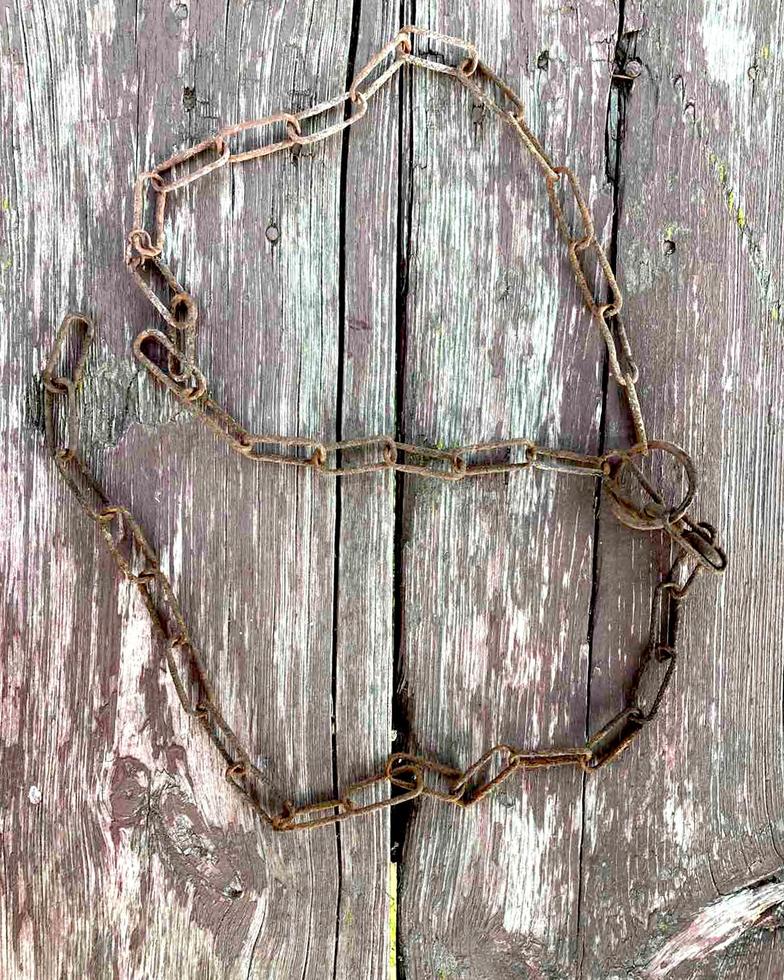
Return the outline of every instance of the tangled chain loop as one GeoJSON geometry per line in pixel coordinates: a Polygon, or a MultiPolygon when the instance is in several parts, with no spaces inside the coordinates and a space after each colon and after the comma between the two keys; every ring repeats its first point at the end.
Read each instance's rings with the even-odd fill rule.
{"type": "Polygon", "coordinates": [[[574,764],[589,772],[610,762],[656,715],[674,671],[680,606],[701,571],[723,572],[727,562],[712,526],[687,516],[697,485],[695,468],[685,451],[669,443],[648,440],[636,392],[638,373],[620,315],[623,298],[607,256],[598,240],[581,185],[571,168],[554,166],[526,123],[521,98],[482,61],[473,43],[412,26],[402,28],[357,74],[346,93],[299,112],[281,112],[224,128],[214,136],[180,152],[138,177],[134,190],[134,224],[127,237],[126,262],[133,276],[166,325],[166,330],[145,329],[134,339],[133,354],[149,373],[236,451],[251,460],[312,468],[321,475],[344,476],[390,470],[450,481],[527,469],[551,470],[601,480],[617,518],[631,528],[667,532],[676,548],[675,563],[653,592],[650,636],[626,707],[580,746],[532,751],[505,744],[495,745],[464,770],[414,753],[391,753],[381,771],[351,785],[337,798],[297,805],[283,799],[252,760],[221,712],[205,664],[156,553],[128,508],[111,502],[80,456],[77,394],[94,328],[90,318],[71,312],[62,322],[43,373],[46,444],[61,475],[102,536],[122,576],[135,585],[164,644],[167,665],[183,709],[201,725],[224,760],[227,780],[253,805],[264,822],[278,832],[314,828],[424,796],[462,807],[475,804],[517,771],[574,764]],[[406,64],[453,77],[481,104],[512,128],[544,174],[548,195],[579,289],[606,345],[610,372],[625,392],[636,435],[635,446],[597,456],[544,447],[522,438],[489,441],[448,449],[410,444],[385,435],[334,442],[251,433],[210,396],[205,376],[195,364],[197,303],[162,259],[167,195],[218,169],[324,140],[345,130],[365,115],[374,95],[406,64]],[[689,489],[674,507],[644,473],[641,462],[653,449],[669,455],[683,467],[689,489]],[[458,64],[413,51],[421,38],[459,53],[458,64]],[[595,257],[609,301],[596,298],[583,264],[590,253],[595,257]],[[559,197],[560,187],[571,193],[582,225],[579,234],[572,233],[559,197]],[[252,148],[231,149],[239,135],[278,129],[273,139],[252,148]],[[69,377],[57,369],[70,334],[80,351],[69,377]],[[628,483],[650,501],[641,507],[628,483]],[[322,119],[342,107],[343,119],[322,119]],[[152,213],[152,231],[145,227],[146,213],[152,213]],[[155,344],[163,358],[150,356],[155,344]],[[63,417],[58,425],[57,406],[62,405],[63,417]]]}

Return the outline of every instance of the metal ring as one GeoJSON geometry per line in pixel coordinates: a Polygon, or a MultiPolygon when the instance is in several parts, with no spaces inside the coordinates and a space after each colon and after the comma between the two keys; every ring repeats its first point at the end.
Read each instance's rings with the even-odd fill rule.
{"type": "Polygon", "coordinates": [[[319,472],[323,472],[327,459],[327,448],[319,442],[315,447],[313,452],[309,459],[309,461],[313,468],[319,472]]]}
{"type": "Polygon", "coordinates": [[[147,230],[139,228],[133,228],[128,235],[128,241],[132,248],[135,249],[139,257],[144,258],[153,258],[161,254],[162,248],[152,245],[152,240],[150,234],[147,230]]]}
{"type": "Polygon", "coordinates": [[[233,763],[228,766],[225,773],[226,777],[230,782],[233,777],[241,778],[246,777],[248,773],[248,769],[246,763],[240,760],[233,763]]]}
{"type": "Polygon", "coordinates": [[[410,34],[404,30],[400,30],[396,36],[395,41],[397,42],[395,46],[396,48],[401,50],[403,54],[410,54],[412,50],[412,44],[410,34]]]}
{"type": "Polygon", "coordinates": [[[285,122],[288,139],[297,144],[302,145],[303,141],[301,137],[302,133],[301,123],[298,117],[292,114],[286,113],[282,114],[283,122],[285,122]]]}
{"type": "MultiPolygon", "coordinates": [[[[682,464],[689,485],[684,496],[676,506],[666,509],[657,501],[657,507],[640,509],[621,489],[619,479],[625,468],[631,468],[639,482],[640,474],[631,459],[636,455],[644,455],[646,451],[642,446],[636,446],[621,454],[611,455],[602,461],[609,464],[609,471],[604,481],[606,487],[611,497],[611,507],[616,517],[626,526],[640,530],[656,530],[678,521],[684,516],[694,499],[698,483],[696,470],[689,454],[676,444],[664,441],[653,440],[648,443],[647,449],[660,450],[670,455],[682,464]]],[[[650,491],[643,483],[643,487],[650,495],[650,491]]]]}
{"type": "Polygon", "coordinates": [[[176,323],[176,328],[180,330],[194,330],[198,314],[198,307],[193,297],[189,292],[179,292],[172,296],[169,306],[170,311],[176,323]],[[177,318],[177,314],[180,307],[184,307],[186,313],[185,318],[181,320],[177,318]]]}
{"type": "Polygon", "coordinates": [[[394,441],[392,439],[385,441],[383,448],[383,458],[384,462],[387,466],[392,467],[397,463],[398,454],[397,451],[397,447],[394,441]]]}
{"type": "Polygon", "coordinates": [[[458,480],[467,474],[467,463],[464,457],[458,453],[452,455],[450,462],[450,469],[453,479],[458,480]]]}

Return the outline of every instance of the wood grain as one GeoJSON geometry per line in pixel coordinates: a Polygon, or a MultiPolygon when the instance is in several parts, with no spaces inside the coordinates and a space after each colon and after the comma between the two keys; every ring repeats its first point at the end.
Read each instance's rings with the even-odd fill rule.
{"type": "MultiPolygon", "coordinates": [[[[583,968],[588,976],[621,973],[647,960],[672,931],[711,901],[782,864],[782,626],[777,598],[783,586],[777,527],[781,523],[782,351],[779,315],[783,234],[771,190],[782,171],[781,116],[774,94],[781,86],[781,64],[771,52],[780,50],[782,24],[768,7],[704,2],[668,20],[627,8],[624,40],[643,71],[625,95],[617,259],[629,297],[627,316],[644,369],[644,404],[651,430],[687,447],[697,460],[702,482],[695,514],[718,524],[732,561],[722,581],[700,581],[683,614],[682,661],[658,722],[604,778],[591,782],[587,795],[582,943],[583,968]]],[[[620,704],[619,683],[643,640],[651,580],[669,559],[658,542],[624,542],[611,516],[600,519],[598,588],[591,695],[591,719],[620,704]]],[[[774,933],[760,932],[749,938],[745,955],[732,950],[678,966],[672,977],[777,976],[784,960],[774,933]]],[[[617,432],[619,413],[611,392],[607,432],[617,432]]]]}
{"type": "MultiPolygon", "coordinates": [[[[85,396],[87,417],[100,419],[107,388],[123,414],[108,439],[109,419],[92,425],[93,457],[113,495],[129,504],[158,544],[236,730],[245,734],[258,760],[291,795],[333,793],[332,721],[335,487],[306,476],[244,466],[124,365],[132,336],[152,315],[122,269],[122,237],[128,225],[131,179],[139,169],[228,122],[296,103],[303,106],[345,88],[352,10],[347,3],[261,9],[250,5],[171,5],[29,8],[14,13],[6,69],[14,74],[19,98],[4,103],[15,134],[4,146],[17,195],[9,202],[27,252],[15,263],[12,320],[26,310],[24,352],[6,351],[5,370],[14,373],[17,417],[54,326],[68,303],[92,311],[102,332],[85,396]],[[78,55],[91,66],[84,80],[76,72],[78,55]],[[64,40],[79,38],[79,53],[64,40]]],[[[130,976],[319,976],[335,962],[339,888],[363,893],[364,864],[340,867],[336,835],[262,836],[252,814],[229,794],[218,761],[183,717],[138,603],[117,578],[79,513],[47,467],[36,432],[18,424],[7,431],[11,468],[22,484],[10,497],[5,569],[19,565],[19,583],[5,594],[28,604],[4,624],[18,635],[5,688],[21,703],[5,724],[13,782],[4,822],[8,920],[7,969],[47,976],[118,973],[130,976]],[[12,543],[27,536],[38,550],[30,564],[12,543]],[[31,786],[40,787],[41,803],[30,804],[31,786]]],[[[341,145],[332,143],[243,174],[223,175],[177,197],[168,234],[177,267],[202,305],[201,361],[225,404],[252,427],[334,436],[337,401],[341,145]],[[272,223],[281,231],[274,247],[264,232],[272,223]]],[[[367,738],[368,722],[357,716],[357,737],[367,738]]],[[[370,955],[382,948],[384,918],[370,955]]]]}
{"type": "MultiPolygon", "coordinates": [[[[549,212],[545,186],[533,161],[509,131],[474,108],[463,91],[436,76],[414,79],[410,289],[406,337],[405,436],[449,445],[507,436],[527,436],[543,444],[596,452],[602,391],[600,343],[582,309],[549,212]]],[[[412,481],[405,487],[402,652],[409,728],[414,749],[439,753],[463,768],[498,741],[535,748],[581,743],[585,735],[594,489],[591,482],[523,472],[510,478],[442,487],[412,481]]],[[[533,975],[536,968],[559,976],[574,962],[579,909],[582,779],[573,768],[510,779],[488,804],[463,813],[424,802],[407,828],[401,879],[402,954],[407,976],[494,978],[533,975]]],[[[487,4],[463,23],[444,3],[417,4],[417,21],[475,39],[485,59],[524,96],[530,123],[558,162],[568,156],[589,187],[598,229],[607,229],[612,190],[604,180],[604,121],[609,80],[605,56],[613,37],[614,17],[605,4],[585,5],[581,17],[548,17],[549,5],[487,4]]]]}
{"type": "MultiPolygon", "coordinates": [[[[775,6],[728,0],[563,3],[517,0],[461,6],[433,0],[387,5],[376,0],[96,2],[4,0],[0,31],[0,313],[0,637],[0,977],[386,978],[394,951],[399,979],[778,978],[784,962],[779,922],[783,854],[781,534],[783,404],[781,326],[782,18],[775,6]],[[733,558],[724,582],[701,581],[684,615],[683,661],[660,719],[617,763],[588,780],[572,770],[523,776],[471,812],[429,802],[307,835],[269,835],[228,790],[218,761],[182,713],[140,606],[42,453],[40,367],[65,309],[90,311],[100,328],[82,399],[87,457],[114,497],[131,508],[160,550],[233,724],[272,779],[296,800],[320,798],[379,767],[392,744],[467,764],[498,740],[539,747],[579,741],[620,707],[646,635],[651,586],[670,558],[662,542],[620,528],[588,482],[530,473],[451,486],[386,475],[337,484],[237,459],[135,368],[129,343],[154,317],[121,263],[134,174],[225,124],[333,96],[403,20],[468,37],[523,96],[532,129],[584,180],[602,240],[612,248],[627,297],[626,321],[643,370],[640,393],[652,434],[687,445],[703,476],[697,513],[716,522],[733,558]],[[389,856],[397,863],[398,948],[389,950],[389,856]],[[634,59],[633,82],[612,78],[634,59]]],[[[582,308],[534,166],[512,136],[445,77],[403,73],[346,137],[217,174],[176,196],[166,233],[177,270],[200,302],[199,360],[219,400],[253,429],[332,438],[387,431],[435,445],[514,435],[590,451],[629,440],[626,418],[605,376],[601,344],[582,308]]]]}

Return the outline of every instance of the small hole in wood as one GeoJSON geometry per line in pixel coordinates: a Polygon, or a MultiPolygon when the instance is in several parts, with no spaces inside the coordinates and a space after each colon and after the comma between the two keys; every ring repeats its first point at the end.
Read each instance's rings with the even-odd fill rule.
{"type": "Polygon", "coordinates": [[[187,112],[193,111],[196,107],[197,101],[195,87],[185,86],[183,89],[182,103],[185,110],[187,112]]]}

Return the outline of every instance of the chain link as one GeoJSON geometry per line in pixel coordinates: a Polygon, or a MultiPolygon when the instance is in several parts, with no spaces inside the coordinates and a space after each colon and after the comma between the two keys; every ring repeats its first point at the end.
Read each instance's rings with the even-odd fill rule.
{"type": "Polygon", "coordinates": [[[624,299],[609,261],[597,237],[585,196],[573,169],[554,165],[525,122],[523,102],[513,89],[481,60],[474,44],[429,30],[405,26],[360,69],[346,93],[299,112],[283,112],[225,127],[214,136],[180,152],[137,178],[133,198],[133,226],[127,236],[126,261],[132,276],[169,329],[143,329],[133,342],[133,354],[146,371],[237,452],[252,461],[311,468],[323,476],[341,477],[389,470],[450,481],[529,469],[549,470],[601,480],[618,520],[635,529],[665,531],[676,547],[676,561],[652,594],[650,637],[625,708],[581,745],[558,749],[530,750],[499,743],[463,770],[425,755],[391,753],[382,770],[345,788],[340,797],[297,805],[284,799],[252,759],[223,716],[201,654],[189,630],[172,587],[151,544],[129,510],[110,500],[79,454],[78,392],[94,327],[81,313],[65,316],[43,372],[46,445],[67,485],[100,533],[122,576],[135,586],[163,643],[167,665],[183,711],[198,721],[224,761],[227,781],[253,806],[266,825],[279,832],[315,828],[426,796],[461,808],[474,805],[517,772],[571,764],[591,772],[615,758],[656,715],[674,672],[680,606],[701,571],[723,572],[727,562],[712,526],[688,517],[698,481],[690,457],[676,445],[647,438],[635,387],[639,374],[620,315],[624,299]],[[542,171],[553,213],[580,291],[607,348],[610,373],[625,392],[636,435],[636,445],[599,456],[540,446],[519,437],[448,448],[411,444],[386,435],[336,441],[251,433],[209,395],[207,380],[196,364],[197,304],[162,258],[167,196],[221,168],[329,139],[363,118],[373,97],[407,64],[453,77],[483,106],[511,127],[542,171]],[[644,473],[639,461],[655,450],[669,455],[683,468],[688,488],[678,505],[667,506],[663,493],[644,473]],[[583,226],[579,234],[572,233],[558,191],[567,186],[583,226]],[[463,60],[453,65],[428,51],[416,54],[415,45],[424,41],[459,52],[463,60]],[[609,299],[597,299],[583,262],[592,253],[609,299]],[[70,375],[57,370],[71,334],[79,352],[70,375]],[[233,151],[231,143],[241,135],[271,133],[271,141],[233,151]],[[627,485],[630,481],[650,502],[640,507],[627,485]],[[152,231],[145,228],[145,212],[152,212],[152,231]],[[342,108],[343,119],[329,120],[329,115],[342,108]],[[55,405],[62,405],[63,418],[58,426],[55,405]]]}

